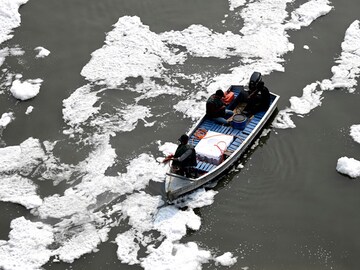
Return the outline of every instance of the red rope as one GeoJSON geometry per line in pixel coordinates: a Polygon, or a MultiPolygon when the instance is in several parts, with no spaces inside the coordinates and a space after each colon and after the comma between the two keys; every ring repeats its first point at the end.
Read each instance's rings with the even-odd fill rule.
{"type": "Polygon", "coordinates": [[[213,145],[218,148],[220,150],[221,156],[220,163],[222,163],[224,158],[224,153],[226,150],[227,149],[226,142],[222,141],[220,141],[216,144],[213,145]],[[220,143],[224,143],[225,144],[225,148],[223,151],[219,146],[220,143]]]}

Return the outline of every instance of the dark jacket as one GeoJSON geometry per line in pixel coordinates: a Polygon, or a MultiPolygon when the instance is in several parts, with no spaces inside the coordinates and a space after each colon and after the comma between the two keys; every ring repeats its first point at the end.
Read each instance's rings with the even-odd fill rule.
{"type": "Polygon", "coordinates": [[[206,115],[211,118],[224,117],[225,115],[225,105],[220,97],[214,94],[208,98],[206,105],[206,115]]]}
{"type": "Polygon", "coordinates": [[[247,105],[244,110],[251,114],[254,114],[261,111],[265,111],[269,108],[271,99],[270,94],[270,93],[267,87],[263,86],[262,86],[254,93],[249,95],[248,102],[247,100],[247,105]]]}
{"type": "Polygon", "coordinates": [[[196,154],[195,150],[191,145],[187,144],[180,144],[177,149],[173,157],[179,159],[173,161],[173,165],[181,167],[197,166],[196,158],[196,154]]]}

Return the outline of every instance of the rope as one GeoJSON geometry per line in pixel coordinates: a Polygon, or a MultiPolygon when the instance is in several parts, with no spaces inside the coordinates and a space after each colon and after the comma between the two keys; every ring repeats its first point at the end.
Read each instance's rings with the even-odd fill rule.
{"type": "Polygon", "coordinates": [[[219,149],[221,154],[221,158],[220,163],[222,163],[224,158],[224,153],[227,149],[226,142],[224,141],[220,141],[216,144],[213,145],[219,149]],[[220,143],[224,143],[225,144],[225,148],[223,151],[219,146],[220,143]]]}

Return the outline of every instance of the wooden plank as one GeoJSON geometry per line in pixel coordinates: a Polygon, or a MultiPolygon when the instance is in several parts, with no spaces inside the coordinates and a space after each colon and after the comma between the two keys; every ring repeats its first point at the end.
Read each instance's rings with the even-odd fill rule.
{"type": "Polygon", "coordinates": [[[210,165],[209,163],[205,163],[205,165],[203,169],[204,171],[208,171],[208,169],[210,165]]]}
{"type": "Polygon", "coordinates": [[[241,133],[241,131],[237,129],[232,129],[232,130],[229,134],[233,136],[236,136],[241,133]]]}
{"type": "Polygon", "coordinates": [[[204,162],[198,161],[197,164],[196,169],[199,169],[203,163],[204,162]]]}
{"type": "Polygon", "coordinates": [[[224,133],[228,135],[230,135],[230,134],[233,129],[232,127],[226,127],[225,132],[224,133]]]}
{"type": "Polygon", "coordinates": [[[249,127],[245,128],[243,131],[243,133],[248,134],[252,133],[250,132],[255,128],[249,127]]]}
{"type": "Polygon", "coordinates": [[[238,135],[239,137],[244,140],[248,137],[248,135],[242,132],[239,134],[238,135]]]}
{"type": "Polygon", "coordinates": [[[258,117],[262,118],[265,114],[267,112],[259,112],[254,115],[257,117],[258,117]]]}
{"type": "Polygon", "coordinates": [[[196,168],[198,170],[207,172],[217,167],[216,166],[216,165],[209,163],[201,161],[198,161],[196,168]]]}
{"type": "Polygon", "coordinates": [[[254,117],[250,122],[251,123],[258,124],[260,122],[261,118],[254,117]]]}

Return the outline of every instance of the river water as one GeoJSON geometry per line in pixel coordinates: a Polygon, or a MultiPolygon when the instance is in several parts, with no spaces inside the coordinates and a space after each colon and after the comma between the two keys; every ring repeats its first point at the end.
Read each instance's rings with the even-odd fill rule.
{"type": "MultiPolygon", "coordinates": [[[[336,170],[338,160],[343,156],[360,160],[360,146],[350,134],[351,127],[359,124],[360,88],[357,84],[360,60],[359,2],[355,0],[342,1],[268,0],[243,1],[195,0],[190,1],[30,0],[15,11],[21,14],[21,25],[13,29],[13,37],[2,41],[0,49],[6,49],[0,80],[0,115],[11,113],[11,121],[1,127],[0,204],[0,269],[141,269],[359,269],[360,243],[358,233],[360,226],[360,181],[336,170]],[[254,70],[262,72],[265,83],[270,90],[280,96],[277,114],[266,127],[262,135],[229,173],[222,177],[213,188],[201,190],[174,205],[166,204],[164,194],[164,176],[167,168],[159,162],[164,155],[162,150],[175,143],[180,134],[187,132],[204,111],[204,100],[219,87],[225,89],[232,84],[245,84],[254,70]],[[42,79],[39,92],[29,99],[23,100],[14,97],[15,82],[21,82],[19,90],[26,89],[25,81],[36,88],[36,84],[28,79],[42,79]],[[39,45],[51,53],[39,58],[35,49],[39,45]],[[338,66],[350,73],[335,73],[338,66]]],[[[8,0],[2,2],[0,10],[6,10],[8,0]]]]}

